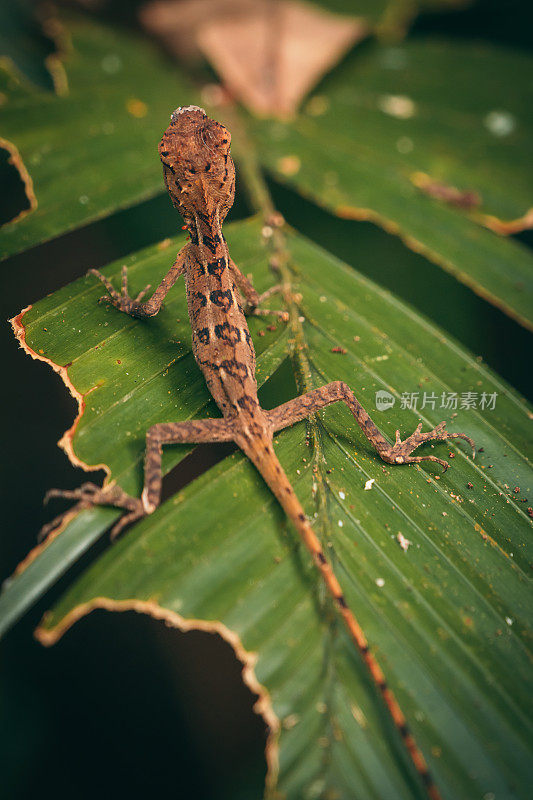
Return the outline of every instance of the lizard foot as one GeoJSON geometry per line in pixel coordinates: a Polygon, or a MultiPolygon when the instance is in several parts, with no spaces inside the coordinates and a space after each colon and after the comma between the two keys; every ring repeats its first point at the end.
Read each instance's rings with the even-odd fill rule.
{"type": "Polygon", "coordinates": [[[52,498],[60,498],[76,500],[77,502],[72,508],[64,512],[42,527],[38,537],[39,542],[44,541],[50,533],[56,530],[67,516],[74,512],[100,505],[112,506],[125,509],[128,513],[124,514],[111,530],[111,539],[116,538],[126,525],[144,516],[146,511],[140,498],[133,497],[125,493],[120,486],[113,484],[102,488],[92,483],[84,483],[79,488],[72,490],[66,490],[52,489],[47,492],[44,499],[45,504],[52,498]]]}
{"type": "Polygon", "coordinates": [[[267,316],[272,315],[276,316],[281,320],[285,322],[289,321],[289,316],[288,312],[281,310],[274,310],[261,308],[258,304],[262,303],[274,294],[279,292],[283,289],[280,283],[267,290],[258,297],[257,305],[248,307],[247,314],[257,316],[267,316]]]}
{"type": "Polygon", "coordinates": [[[152,285],[148,284],[135,298],[129,296],[128,289],[127,266],[122,266],[122,283],[121,292],[117,291],[109,280],[97,269],[90,269],[87,274],[95,275],[106,287],[108,294],[99,298],[99,302],[108,303],[127,314],[133,316],[147,316],[143,311],[143,307],[141,300],[152,285]]]}
{"type": "Polygon", "coordinates": [[[475,445],[472,439],[465,434],[461,433],[450,433],[445,430],[446,422],[442,421],[432,430],[425,433],[422,432],[422,423],[419,424],[413,434],[402,442],[399,430],[396,431],[396,439],[395,444],[386,451],[381,454],[383,459],[391,464],[417,463],[426,460],[437,462],[442,465],[445,471],[450,467],[448,462],[433,455],[419,456],[412,456],[411,453],[420,445],[429,441],[442,441],[450,439],[459,438],[463,439],[469,443],[473,451],[473,456],[475,459],[475,445]]]}

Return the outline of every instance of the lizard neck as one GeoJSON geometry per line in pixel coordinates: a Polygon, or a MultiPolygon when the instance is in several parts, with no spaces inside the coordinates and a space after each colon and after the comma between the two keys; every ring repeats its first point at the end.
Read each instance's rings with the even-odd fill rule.
{"type": "Polygon", "coordinates": [[[226,247],[225,242],[220,223],[217,218],[210,217],[206,214],[199,214],[196,212],[194,220],[187,223],[192,245],[196,251],[195,255],[200,261],[215,255],[216,251],[226,247]]]}

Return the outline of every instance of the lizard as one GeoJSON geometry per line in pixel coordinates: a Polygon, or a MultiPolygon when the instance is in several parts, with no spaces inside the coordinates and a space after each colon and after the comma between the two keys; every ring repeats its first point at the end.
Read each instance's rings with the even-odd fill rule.
{"type": "MultiPolygon", "coordinates": [[[[189,240],[177,255],[175,262],[149,299],[143,302],[148,286],[133,299],[128,293],[127,270],[124,266],[120,293],[103,274],[94,269],[88,271],[104,284],[108,292],[102,299],[127,314],[141,319],[156,316],[164,299],[181,274],[185,280],[194,356],[222,416],[218,418],[155,424],[147,431],[144,468],[144,487],[140,498],[130,496],[114,483],[101,487],[89,482],[74,490],[49,490],[47,497],[61,497],[76,500],[76,510],[98,505],[116,506],[126,511],[111,531],[112,538],[118,535],[127,525],[155,511],[160,502],[162,482],[161,460],[163,446],[179,443],[234,442],[253,463],[288,516],[316,564],[330,594],[395,723],[404,744],[432,800],[439,800],[440,794],[430,774],[424,756],[415,741],[403,713],[348,603],[319,541],[273,449],[273,434],[306,418],[334,402],[344,402],[381,459],[392,466],[433,460],[447,469],[449,464],[435,455],[411,455],[423,442],[465,439],[476,453],[473,440],[464,433],[449,433],[442,421],[431,431],[422,433],[422,424],[403,442],[398,431],[393,445],[384,437],[346,382],[337,381],[292,399],[272,410],[264,410],[258,401],[254,349],[246,320],[243,295],[250,314],[275,313],[287,322],[288,313],[263,309],[261,303],[279,288],[275,287],[260,295],[232,260],[221,226],[233,203],[235,191],[235,167],[230,153],[231,135],[222,124],[208,117],[204,109],[193,105],[176,108],[158,147],[165,183],[173,204],[183,217],[189,240]]],[[[68,511],[41,529],[44,536],[58,528],[68,511]]]]}

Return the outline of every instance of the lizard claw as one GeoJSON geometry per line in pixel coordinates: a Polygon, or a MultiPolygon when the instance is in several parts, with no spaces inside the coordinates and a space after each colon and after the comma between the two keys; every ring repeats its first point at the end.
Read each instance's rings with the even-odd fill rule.
{"type": "Polygon", "coordinates": [[[70,509],[64,512],[42,527],[38,535],[38,541],[42,542],[53,532],[57,530],[65,520],[81,510],[100,505],[122,508],[128,512],[120,518],[111,530],[111,539],[115,539],[120,532],[129,524],[145,515],[146,513],[141,499],[133,497],[125,493],[118,485],[113,483],[103,488],[91,483],[84,483],[78,488],[71,490],[50,489],[44,497],[44,505],[52,498],[60,498],[78,501],[70,509]]]}
{"type": "Polygon", "coordinates": [[[49,489],[46,493],[43,500],[43,505],[47,505],[50,499],[58,497],[68,499],[87,499],[92,495],[96,494],[99,491],[103,490],[95,484],[86,482],[76,489],[72,490],[49,489]]]}
{"type": "Polygon", "coordinates": [[[124,264],[122,268],[122,277],[121,292],[117,291],[109,280],[99,270],[92,268],[88,270],[87,274],[93,275],[99,279],[105,286],[108,293],[99,298],[98,302],[112,305],[123,312],[136,317],[142,309],[141,300],[151,286],[149,283],[134,299],[129,295],[128,286],[127,268],[124,264]]]}
{"type": "Polygon", "coordinates": [[[278,317],[282,321],[286,322],[289,320],[289,316],[288,312],[280,310],[276,310],[266,309],[256,307],[252,307],[247,313],[253,316],[269,316],[273,315],[278,317]]]}
{"type": "Polygon", "coordinates": [[[422,444],[429,441],[444,441],[450,439],[461,438],[468,442],[472,448],[473,454],[473,458],[475,458],[475,445],[473,440],[465,434],[461,433],[449,433],[446,429],[446,422],[442,420],[433,430],[423,433],[422,430],[422,423],[418,424],[414,432],[404,441],[401,440],[399,429],[396,431],[395,444],[382,454],[383,459],[391,464],[418,463],[425,460],[436,462],[442,466],[444,472],[451,466],[448,462],[433,455],[419,456],[412,456],[411,453],[422,444]]]}
{"type": "Polygon", "coordinates": [[[135,302],[138,303],[140,302],[146,293],[151,287],[151,284],[147,284],[145,288],[139,292],[139,293],[135,299],[135,302]]]}
{"type": "Polygon", "coordinates": [[[256,304],[251,306],[247,312],[249,315],[258,316],[266,316],[273,315],[278,317],[282,321],[287,322],[289,319],[289,313],[283,310],[274,310],[261,308],[260,305],[262,303],[274,294],[278,293],[283,289],[280,283],[267,290],[257,297],[256,304]]]}

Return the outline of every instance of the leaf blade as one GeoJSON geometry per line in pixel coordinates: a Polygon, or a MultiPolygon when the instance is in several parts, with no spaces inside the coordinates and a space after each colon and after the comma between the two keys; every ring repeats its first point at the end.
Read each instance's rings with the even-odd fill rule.
{"type": "Polygon", "coordinates": [[[519,243],[496,235],[482,226],[486,225],[502,232],[530,227],[532,202],[526,155],[532,122],[523,102],[529,88],[522,82],[512,81],[513,75],[527,74],[528,58],[498,50],[430,40],[414,41],[392,49],[369,48],[331,76],[298,117],[288,124],[262,120],[250,121],[262,162],[278,179],[342,217],[371,220],[403,239],[409,247],[425,255],[526,326],[532,327],[533,270],[531,253],[519,243]],[[427,192],[453,189],[460,194],[447,204],[427,192]],[[473,206],[460,207],[467,194],[472,196],[473,206]]]}
{"type": "MultiPolygon", "coordinates": [[[[318,424],[325,510],[313,500],[313,462],[302,423],[276,437],[278,454],[310,516],[317,512],[316,529],[322,535],[349,602],[357,614],[445,794],[460,798],[495,789],[510,797],[524,797],[528,779],[525,707],[528,668],[527,518],[508,484],[510,474],[526,489],[531,475],[524,448],[528,407],[482,365],[410,308],[296,234],[289,234],[288,242],[297,288],[302,294],[303,329],[311,365],[312,384],[340,378],[350,383],[389,436],[398,424],[408,434],[419,416],[395,405],[385,416],[373,408],[374,392],[386,386],[396,395],[420,383],[433,392],[472,388],[503,391],[491,416],[459,409],[453,429],[467,428],[486,448],[476,465],[459,445],[450,446],[454,467],[439,482],[428,469],[383,467],[345,409],[331,406],[318,424]],[[405,554],[394,539],[399,530],[413,543],[405,554]],[[332,343],[343,344],[347,353],[332,355],[332,343]],[[375,481],[370,492],[363,489],[370,477],[375,481]]],[[[318,579],[285,524],[279,508],[249,463],[236,453],[159,508],[112,547],[71,588],[44,621],[40,636],[50,642],[84,611],[104,602],[110,608],[136,608],[187,624],[221,625],[238,636],[237,650],[258,654],[254,677],[271,697],[262,706],[272,726],[281,719],[279,788],[295,799],[305,791],[336,790],[341,798],[353,796],[353,787],[376,799],[394,785],[396,796],[420,796],[418,787],[356,653],[323,599],[318,579]]],[[[261,224],[252,220],[228,227],[228,241],[237,264],[258,256],[261,224]]],[[[422,413],[427,425],[452,413],[429,408],[422,413]]],[[[254,266],[258,280],[268,281],[265,253],[254,266]]],[[[35,309],[33,346],[43,340],[35,309]]],[[[161,397],[168,390],[160,377],[161,397]]]]}
{"type": "Polygon", "coordinates": [[[1,135],[6,142],[16,149],[24,168],[29,172],[35,207],[2,228],[2,259],[161,192],[161,169],[155,146],[169,120],[169,98],[175,98],[175,106],[190,101],[193,93],[186,79],[145,40],[86,19],[70,22],[74,48],[65,55],[70,90],[62,96],[37,91],[19,81],[16,76],[0,69],[0,81],[7,100],[3,110],[1,135]]]}

